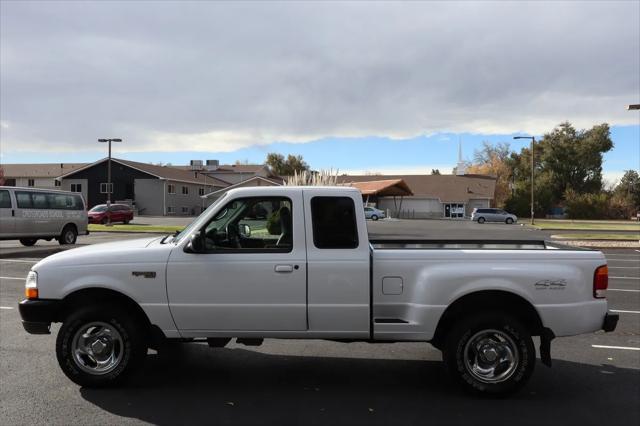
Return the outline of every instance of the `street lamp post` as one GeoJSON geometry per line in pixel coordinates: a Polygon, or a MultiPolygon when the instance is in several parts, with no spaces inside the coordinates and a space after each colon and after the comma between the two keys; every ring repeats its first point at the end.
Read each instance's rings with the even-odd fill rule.
{"type": "Polygon", "coordinates": [[[110,211],[111,203],[111,195],[112,191],[111,176],[111,142],[122,142],[122,139],[116,138],[110,139],[98,139],[98,142],[103,143],[108,143],[108,160],[107,183],[107,226],[111,226],[111,209],[110,211]]]}
{"type": "Polygon", "coordinates": [[[531,225],[534,225],[534,163],[534,152],[535,136],[515,136],[514,139],[531,139],[531,199],[530,203],[531,215],[531,225]]]}

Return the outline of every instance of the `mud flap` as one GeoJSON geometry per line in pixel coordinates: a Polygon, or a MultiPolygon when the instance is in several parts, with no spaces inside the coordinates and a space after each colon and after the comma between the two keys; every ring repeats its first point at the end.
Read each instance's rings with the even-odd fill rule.
{"type": "Polygon", "coordinates": [[[548,367],[552,367],[551,352],[551,341],[555,338],[555,334],[548,328],[544,328],[540,336],[540,356],[542,363],[548,367]]]}

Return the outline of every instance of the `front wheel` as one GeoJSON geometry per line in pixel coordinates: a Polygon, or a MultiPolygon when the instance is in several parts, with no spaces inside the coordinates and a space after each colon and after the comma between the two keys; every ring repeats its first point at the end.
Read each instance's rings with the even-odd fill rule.
{"type": "Polygon", "coordinates": [[[27,239],[21,239],[19,240],[22,245],[25,246],[29,247],[35,245],[35,244],[37,241],[37,239],[29,238],[27,239]]]}
{"type": "Polygon", "coordinates": [[[514,223],[514,220],[511,218],[507,218],[505,222],[509,225],[514,223]]]}
{"type": "Polygon", "coordinates": [[[120,383],[132,374],[143,361],[147,351],[147,347],[144,335],[137,326],[137,322],[130,315],[114,306],[90,306],[71,315],[65,320],[58,334],[56,344],[56,353],[59,364],[66,376],[78,385],[89,387],[101,387],[112,386],[120,383]]]}
{"type": "Polygon", "coordinates": [[[373,221],[377,221],[378,220],[378,216],[376,215],[372,215],[371,218],[373,221]]]}
{"type": "Polygon", "coordinates": [[[483,217],[479,217],[481,218],[478,218],[477,222],[480,224],[481,224],[485,223],[486,219],[483,217]]]}
{"type": "Polygon", "coordinates": [[[504,314],[487,313],[469,317],[461,321],[450,330],[444,348],[443,358],[448,371],[462,387],[471,392],[490,395],[503,395],[516,392],[527,382],[534,369],[536,357],[535,348],[529,331],[516,319],[504,314]]]}

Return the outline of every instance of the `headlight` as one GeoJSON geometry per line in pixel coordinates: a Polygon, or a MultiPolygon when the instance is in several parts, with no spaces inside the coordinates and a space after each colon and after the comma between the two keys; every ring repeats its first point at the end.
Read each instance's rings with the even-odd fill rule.
{"type": "Polygon", "coordinates": [[[29,299],[38,299],[38,289],[37,285],[38,277],[37,272],[31,270],[26,277],[25,290],[25,296],[29,299]]]}

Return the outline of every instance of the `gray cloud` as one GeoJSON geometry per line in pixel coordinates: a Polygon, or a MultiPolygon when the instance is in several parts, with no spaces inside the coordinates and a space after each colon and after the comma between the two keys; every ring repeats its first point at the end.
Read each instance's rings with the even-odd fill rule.
{"type": "Polygon", "coordinates": [[[126,138],[128,150],[192,150],[228,151],[244,146],[281,140],[301,142],[325,136],[358,136],[375,135],[401,137],[440,131],[466,131],[488,133],[520,131],[541,132],[566,119],[585,127],[604,121],[614,124],[637,124],[637,115],[625,111],[623,105],[640,101],[640,2],[551,2],[302,3],[147,2],[49,2],[3,2],[1,12],[0,137],[3,151],[51,149],[62,150],[95,149],[95,138],[114,135],[126,138]]]}

